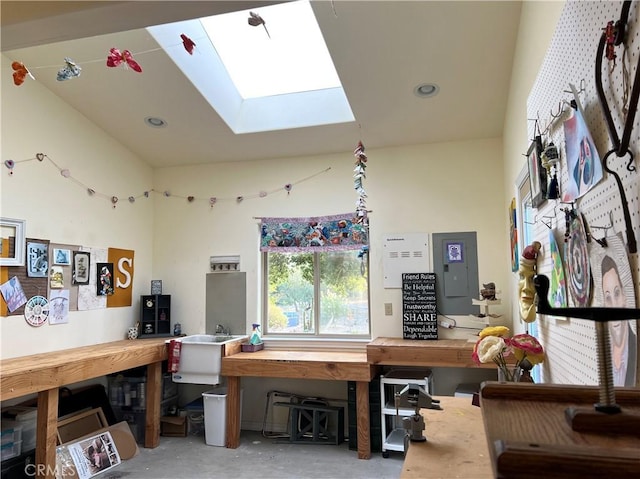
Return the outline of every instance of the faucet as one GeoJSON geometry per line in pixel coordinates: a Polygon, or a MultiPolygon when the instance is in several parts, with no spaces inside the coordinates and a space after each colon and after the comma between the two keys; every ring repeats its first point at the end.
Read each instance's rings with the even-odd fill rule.
{"type": "Polygon", "coordinates": [[[224,326],[222,324],[218,324],[216,325],[215,334],[218,334],[229,335],[229,329],[225,330],[224,326]]]}

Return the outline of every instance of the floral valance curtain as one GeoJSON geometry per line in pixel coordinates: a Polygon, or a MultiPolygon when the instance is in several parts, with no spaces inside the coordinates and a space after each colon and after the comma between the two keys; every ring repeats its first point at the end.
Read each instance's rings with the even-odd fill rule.
{"type": "Polygon", "coordinates": [[[361,223],[354,222],[354,213],[319,217],[295,218],[261,218],[261,241],[260,250],[274,252],[292,252],[346,250],[360,249],[368,244],[368,234],[367,227],[361,223]]]}

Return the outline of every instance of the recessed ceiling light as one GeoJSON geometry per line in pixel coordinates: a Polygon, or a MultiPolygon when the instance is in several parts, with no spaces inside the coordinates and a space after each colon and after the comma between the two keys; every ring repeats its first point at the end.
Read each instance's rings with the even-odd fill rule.
{"type": "Polygon", "coordinates": [[[439,91],[439,87],[435,84],[429,83],[425,83],[419,85],[415,87],[414,92],[415,95],[421,98],[427,98],[435,96],[439,91]]]}
{"type": "Polygon", "coordinates": [[[144,120],[147,125],[154,128],[162,128],[167,126],[167,122],[164,120],[160,118],[156,117],[146,117],[144,120]]]}

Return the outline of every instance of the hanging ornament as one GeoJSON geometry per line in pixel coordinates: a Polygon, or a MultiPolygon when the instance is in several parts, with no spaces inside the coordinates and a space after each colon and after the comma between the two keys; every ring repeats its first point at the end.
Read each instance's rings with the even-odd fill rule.
{"type": "Polygon", "coordinates": [[[91,188],[87,188],[87,192],[89,195],[90,196],[94,196],[96,191],[91,188]]]}
{"type": "Polygon", "coordinates": [[[267,192],[265,191],[260,191],[259,193],[259,197],[262,198],[266,197],[267,196],[267,192]]]}
{"type": "Polygon", "coordinates": [[[70,176],[71,175],[69,170],[67,169],[62,169],[60,172],[63,177],[65,178],[69,178],[70,176]]]}
{"type": "Polygon", "coordinates": [[[559,158],[559,153],[557,148],[552,141],[546,147],[541,154],[541,158],[542,166],[546,169],[548,174],[551,175],[551,170],[556,164],[559,158]]]}
{"type": "Polygon", "coordinates": [[[9,170],[9,174],[12,175],[13,175],[13,171],[15,164],[16,163],[12,160],[5,160],[4,164],[9,170]]]}
{"type": "Polygon", "coordinates": [[[195,197],[194,199],[194,196],[188,196],[187,199],[189,203],[190,201],[190,203],[194,201],[195,197]]]}
{"type": "Polygon", "coordinates": [[[292,188],[292,184],[289,183],[284,186],[285,192],[286,190],[288,194],[291,192],[292,188]]]}
{"type": "Polygon", "coordinates": [[[171,193],[167,190],[168,191],[164,191],[163,195],[166,197],[170,197],[171,195],[171,193]]]}
{"type": "Polygon", "coordinates": [[[23,84],[26,77],[27,76],[33,79],[35,79],[33,76],[24,65],[24,64],[20,62],[14,61],[12,64],[12,69],[14,70],[13,77],[14,83],[17,87],[23,84]]]}
{"type": "Polygon", "coordinates": [[[240,196],[236,197],[236,199],[237,203],[241,203],[244,199],[244,197],[243,196],[240,196]]]}
{"type": "Polygon", "coordinates": [[[185,50],[191,55],[193,54],[193,50],[196,45],[191,39],[184,34],[181,34],[180,36],[182,40],[185,50]]]}
{"type": "Polygon", "coordinates": [[[57,72],[57,81],[64,81],[72,79],[80,76],[82,69],[78,66],[69,58],[65,56],[64,62],[65,60],[65,66],[57,72]]]}
{"type": "Polygon", "coordinates": [[[149,196],[149,191],[145,191],[143,194],[145,198],[148,198],[149,196]]]}
{"type": "Polygon", "coordinates": [[[44,160],[45,155],[42,153],[37,153],[36,155],[36,159],[41,162],[44,160]]]}
{"type": "Polygon", "coordinates": [[[142,69],[140,65],[134,60],[132,55],[129,50],[124,50],[121,52],[116,48],[111,48],[108,55],[106,63],[108,67],[116,67],[122,64],[129,67],[136,72],[141,73],[142,69]]]}
{"type": "Polygon", "coordinates": [[[114,196],[111,197],[111,202],[113,206],[113,208],[115,208],[118,201],[119,201],[118,197],[114,196]]]}
{"type": "Polygon", "coordinates": [[[217,198],[215,197],[210,197],[209,200],[210,206],[213,207],[217,202],[217,198]]]}
{"type": "Polygon", "coordinates": [[[270,39],[270,35],[267,29],[265,20],[258,14],[254,12],[250,12],[250,17],[249,15],[248,21],[249,25],[254,26],[256,26],[263,25],[264,29],[270,39]]]}
{"type": "Polygon", "coordinates": [[[363,185],[363,181],[366,177],[365,171],[366,167],[367,157],[365,153],[365,148],[362,142],[359,141],[354,151],[354,155],[356,159],[354,171],[354,188],[358,194],[359,197],[356,203],[356,215],[355,222],[366,224],[367,222],[367,212],[365,199],[367,196],[363,185]]]}
{"type": "Polygon", "coordinates": [[[130,203],[134,203],[135,202],[135,198],[134,196],[130,196],[128,199],[130,203]]]}

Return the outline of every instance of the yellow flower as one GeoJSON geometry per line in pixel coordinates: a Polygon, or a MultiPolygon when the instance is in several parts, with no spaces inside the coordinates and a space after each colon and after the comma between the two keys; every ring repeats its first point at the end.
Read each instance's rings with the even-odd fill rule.
{"type": "Polygon", "coordinates": [[[507,337],[510,333],[509,328],[504,326],[490,326],[484,328],[479,334],[479,338],[482,339],[485,337],[490,336],[507,337]]]}

